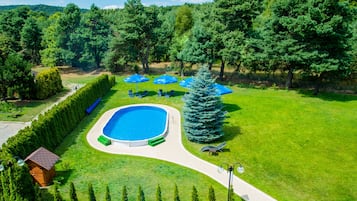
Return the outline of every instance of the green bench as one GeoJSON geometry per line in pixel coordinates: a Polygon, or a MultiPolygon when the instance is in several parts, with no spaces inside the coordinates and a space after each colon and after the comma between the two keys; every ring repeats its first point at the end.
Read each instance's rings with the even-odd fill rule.
{"type": "Polygon", "coordinates": [[[155,146],[165,141],[165,138],[162,136],[152,139],[148,140],[148,145],[153,146],[155,146]]]}
{"type": "Polygon", "coordinates": [[[98,137],[97,140],[104,145],[107,146],[111,144],[111,140],[107,138],[102,135],[98,137]]]}

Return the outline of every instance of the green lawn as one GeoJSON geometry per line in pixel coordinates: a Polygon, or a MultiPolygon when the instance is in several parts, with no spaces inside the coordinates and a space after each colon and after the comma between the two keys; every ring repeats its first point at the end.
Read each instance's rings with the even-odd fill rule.
{"type": "MultiPolygon", "coordinates": [[[[227,141],[227,149],[217,156],[211,156],[206,153],[200,153],[199,149],[204,145],[192,143],[184,139],[184,143],[187,149],[197,156],[216,164],[239,161],[243,164],[246,170],[244,174],[238,175],[248,182],[279,200],[295,201],[306,200],[357,200],[357,129],[357,97],[353,96],[330,94],[321,94],[315,97],[306,92],[265,89],[241,88],[237,86],[231,86],[235,93],[221,96],[228,114],[224,128],[225,138],[221,141],[227,141]]],[[[91,115],[87,117],[56,151],[61,157],[61,162],[56,165],[59,177],[65,185],[61,186],[61,191],[66,199],[68,195],[69,180],[74,182],[80,198],[87,199],[87,185],[89,181],[93,183],[98,200],[103,200],[105,184],[109,184],[114,199],[119,197],[123,184],[128,186],[131,200],[135,200],[138,184],[142,185],[148,200],[154,200],[156,186],[160,182],[165,200],[172,200],[174,184],[178,183],[181,200],[190,200],[192,185],[196,185],[202,200],[207,200],[208,185],[214,185],[218,200],[226,200],[226,190],[220,185],[203,175],[183,167],[161,161],[136,157],[105,154],[90,148],[85,139],[86,134],[101,114],[109,109],[123,105],[138,103],[157,103],[170,105],[181,110],[183,103],[181,99],[186,90],[175,84],[162,86],[152,84],[152,79],[148,82],[138,84],[138,90],[149,90],[149,96],[141,99],[128,97],[127,92],[129,88],[135,90],[135,84],[128,84],[123,82],[123,77],[117,77],[117,84],[91,115]],[[170,98],[157,97],[156,93],[159,88],[176,90],[178,96],[170,98]]]]}
{"type": "Polygon", "coordinates": [[[40,113],[48,107],[55,103],[63,96],[70,91],[68,90],[70,89],[65,89],[60,93],[48,99],[44,100],[22,101],[17,101],[19,100],[13,101],[9,100],[8,102],[16,106],[16,109],[11,111],[0,111],[0,121],[14,121],[27,122],[32,120],[35,116],[35,115],[40,113]]]}
{"type": "Polygon", "coordinates": [[[61,157],[61,161],[56,165],[57,175],[56,179],[61,181],[60,189],[64,198],[68,199],[69,191],[69,181],[74,183],[80,200],[84,200],[88,199],[87,187],[88,183],[93,183],[94,189],[98,200],[104,200],[105,187],[108,183],[113,200],[120,200],[123,185],[128,186],[129,200],[135,200],[138,189],[138,185],[142,185],[145,194],[146,200],[155,200],[156,186],[160,184],[164,200],[173,200],[174,190],[174,185],[177,183],[181,200],[190,200],[193,185],[195,185],[202,200],[207,200],[209,186],[213,186],[218,200],[225,200],[227,192],[226,188],[205,175],[169,162],[146,158],[120,155],[115,155],[99,152],[88,145],[85,138],[88,131],[99,118],[102,113],[112,108],[127,104],[144,103],[158,103],[170,105],[177,108],[181,108],[182,104],[181,99],[185,89],[181,88],[176,85],[169,85],[165,86],[155,85],[150,82],[144,83],[138,85],[138,90],[149,90],[149,96],[141,99],[137,98],[129,98],[127,93],[128,89],[136,90],[136,84],[125,84],[122,77],[116,79],[119,82],[90,115],[80,124],[56,151],[61,157]],[[160,88],[167,89],[171,89],[171,86],[176,86],[178,96],[169,98],[163,97],[157,97],[156,91],[160,88]]]}

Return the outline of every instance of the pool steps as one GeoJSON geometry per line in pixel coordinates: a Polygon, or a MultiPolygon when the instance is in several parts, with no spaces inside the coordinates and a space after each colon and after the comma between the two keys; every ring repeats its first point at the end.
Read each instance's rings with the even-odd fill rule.
{"type": "Polygon", "coordinates": [[[148,141],[148,145],[153,146],[155,146],[165,141],[165,138],[163,136],[159,136],[159,137],[149,140],[148,141]]]}

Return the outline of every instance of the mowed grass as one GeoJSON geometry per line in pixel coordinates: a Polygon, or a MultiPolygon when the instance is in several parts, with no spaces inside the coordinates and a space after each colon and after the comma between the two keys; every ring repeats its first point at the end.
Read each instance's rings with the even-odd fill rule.
{"type": "MultiPolygon", "coordinates": [[[[266,89],[240,88],[236,86],[230,86],[235,93],[222,96],[223,102],[228,113],[224,127],[225,137],[220,141],[228,141],[225,151],[214,156],[199,151],[203,145],[189,142],[184,138],[184,144],[187,149],[197,156],[216,164],[238,162],[242,163],[246,169],[245,173],[238,176],[279,200],[295,201],[300,200],[357,200],[357,125],[357,96],[322,94],[313,97],[307,92],[266,89]]],[[[123,105],[141,103],[156,103],[169,105],[181,110],[183,105],[182,96],[187,90],[180,87],[176,84],[166,85],[156,85],[152,83],[154,76],[149,76],[152,80],[137,85],[138,90],[149,90],[149,96],[141,99],[128,97],[127,93],[128,89],[136,90],[136,85],[122,82],[124,77],[117,77],[117,84],[91,115],[89,115],[65,141],[57,151],[62,161],[55,166],[59,171],[58,178],[63,178],[61,189],[64,197],[68,196],[69,182],[74,182],[80,198],[87,199],[87,186],[89,182],[93,183],[98,200],[103,200],[105,187],[108,183],[111,190],[112,197],[119,199],[123,184],[129,188],[130,201],[136,199],[138,185],[142,185],[148,200],[153,200],[157,184],[162,185],[164,200],[173,200],[174,183],[178,184],[181,200],[189,200],[193,185],[197,186],[201,200],[206,200],[209,185],[214,185],[218,200],[226,200],[226,189],[200,173],[169,163],[157,160],[128,156],[106,154],[95,150],[88,145],[85,138],[86,134],[101,114],[110,109],[123,105]],[[175,89],[177,96],[169,98],[157,97],[156,93],[159,88],[166,90],[175,89]]]]}
{"type": "Polygon", "coordinates": [[[0,112],[0,121],[12,121],[27,122],[33,120],[34,117],[38,114],[39,114],[47,108],[54,104],[62,97],[67,93],[69,93],[69,89],[65,88],[63,88],[65,89],[61,92],[45,100],[30,100],[32,101],[23,100],[22,101],[16,100],[17,101],[9,100],[8,102],[15,105],[13,106],[17,109],[11,112],[0,112]],[[17,117],[16,114],[20,114],[17,117]]]}
{"type": "Polygon", "coordinates": [[[206,160],[216,163],[224,162],[239,161],[245,166],[246,172],[241,177],[279,200],[357,200],[357,142],[357,97],[353,96],[330,94],[321,94],[317,96],[312,96],[307,92],[303,92],[269,89],[233,88],[235,93],[222,97],[228,111],[228,116],[224,129],[228,149],[215,158],[198,152],[200,145],[185,142],[190,151],[206,160]]]}
{"type": "Polygon", "coordinates": [[[106,185],[110,187],[111,195],[113,200],[121,200],[121,195],[123,186],[127,186],[129,195],[129,200],[136,200],[139,185],[141,185],[145,194],[146,200],[155,200],[157,184],[161,187],[163,200],[174,200],[174,186],[177,184],[181,200],[190,200],[193,185],[198,189],[199,197],[203,200],[207,200],[209,187],[213,186],[218,200],[226,198],[227,191],[225,187],[205,175],[193,170],[171,163],[159,160],[140,157],[102,153],[89,146],[86,140],[86,134],[104,112],[112,108],[128,104],[145,103],[157,103],[170,105],[175,107],[183,105],[181,99],[185,89],[181,89],[177,86],[177,96],[169,98],[163,97],[157,97],[156,91],[160,88],[167,89],[171,89],[170,86],[155,85],[150,82],[138,84],[139,85],[123,83],[123,77],[117,77],[117,84],[102,101],[92,114],[85,118],[56,151],[57,154],[61,156],[61,161],[56,165],[57,175],[56,179],[61,182],[60,190],[63,197],[69,200],[69,182],[74,182],[79,200],[84,200],[88,199],[88,184],[92,182],[97,200],[104,200],[105,190],[106,185]],[[128,89],[137,90],[149,90],[149,96],[141,99],[137,98],[130,98],[128,95],[128,89]]]}

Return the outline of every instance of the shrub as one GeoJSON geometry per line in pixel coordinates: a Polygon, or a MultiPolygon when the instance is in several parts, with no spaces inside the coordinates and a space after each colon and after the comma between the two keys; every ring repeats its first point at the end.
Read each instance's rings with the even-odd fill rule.
{"type": "Polygon", "coordinates": [[[49,68],[38,73],[35,79],[36,98],[39,99],[45,99],[54,95],[59,92],[63,90],[63,87],[61,77],[59,72],[57,68],[49,68]]]}

